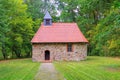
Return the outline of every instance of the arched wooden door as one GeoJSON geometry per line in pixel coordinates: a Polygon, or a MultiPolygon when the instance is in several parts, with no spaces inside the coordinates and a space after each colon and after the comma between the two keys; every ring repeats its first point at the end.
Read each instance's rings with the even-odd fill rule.
{"type": "Polygon", "coordinates": [[[50,51],[46,50],[45,53],[45,60],[50,60],[50,51]]]}

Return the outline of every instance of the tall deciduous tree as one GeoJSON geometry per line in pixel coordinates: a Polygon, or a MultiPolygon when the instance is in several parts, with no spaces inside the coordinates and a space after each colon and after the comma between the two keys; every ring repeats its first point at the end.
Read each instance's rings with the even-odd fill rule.
{"type": "Polygon", "coordinates": [[[0,0],[0,40],[1,50],[3,51],[1,51],[5,60],[7,57],[7,55],[6,48],[7,50],[6,46],[7,48],[6,44],[8,40],[7,36],[6,35],[7,33],[10,29],[10,27],[8,27],[9,23],[8,21],[10,20],[10,16],[9,18],[8,13],[11,12],[7,9],[12,5],[9,3],[9,0],[0,0]]]}
{"type": "Polygon", "coordinates": [[[9,26],[11,27],[11,31],[9,33],[10,36],[9,37],[10,43],[11,41],[10,47],[11,45],[12,54],[13,54],[15,53],[17,57],[21,57],[21,52],[24,51],[26,51],[24,52],[28,55],[30,55],[31,50],[30,43],[31,38],[33,34],[32,27],[33,23],[32,19],[28,16],[26,11],[27,9],[27,5],[25,3],[24,4],[22,0],[16,0],[18,1],[14,0],[10,0],[10,1],[13,6],[12,5],[10,10],[12,10],[10,14],[9,15],[11,18],[9,26]]]}
{"type": "Polygon", "coordinates": [[[14,53],[17,57],[21,57],[21,53],[22,51],[26,53],[27,54],[22,54],[25,55],[30,55],[31,49],[30,42],[31,38],[33,35],[33,30],[32,28],[33,22],[30,16],[28,16],[26,11],[27,9],[27,5],[22,1],[24,0],[0,0],[0,8],[1,6],[0,11],[0,31],[1,29],[0,34],[0,41],[2,49],[2,53],[5,59],[7,58],[7,54],[11,52],[12,52],[12,56],[14,53]]]}

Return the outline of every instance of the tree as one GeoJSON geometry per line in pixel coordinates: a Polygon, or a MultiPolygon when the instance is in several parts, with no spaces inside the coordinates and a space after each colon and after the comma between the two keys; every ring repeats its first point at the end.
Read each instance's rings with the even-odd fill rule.
{"type": "Polygon", "coordinates": [[[11,27],[11,31],[9,31],[9,41],[11,42],[10,46],[12,51],[12,54],[16,54],[16,55],[18,58],[22,56],[21,53],[23,51],[25,51],[27,55],[29,55],[31,51],[31,47],[29,46],[30,44],[30,40],[33,35],[33,31],[32,27],[33,23],[32,18],[28,16],[26,10],[27,12],[27,5],[21,0],[16,0],[18,1],[14,0],[11,0],[12,5],[11,8],[12,11],[11,12],[9,15],[11,18],[9,26],[11,27]]]}
{"type": "Polygon", "coordinates": [[[28,6],[27,12],[28,12],[30,17],[31,17],[34,22],[33,25],[33,29],[35,33],[38,29],[40,25],[43,20],[44,14],[45,14],[47,10],[48,11],[52,14],[50,15],[56,15],[56,11],[54,5],[48,0],[26,0],[25,2],[28,6]]]}
{"type": "Polygon", "coordinates": [[[78,25],[82,31],[84,35],[88,38],[89,42],[90,43],[88,47],[89,47],[88,52],[89,50],[88,54],[91,55],[114,56],[120,55],[119,47],[119,38],[114,38],[117,37],[119,34],[120,36],[119,25],[119,12],[120,4],[118,0],[73,0],[61,0],[57,1],[61,3],[58,4],[63,4],[62,7],[62,12],[60,18],[61,16],[61,21],[66,22],[74,22],[74,21],[78,23],[78,25]]]}
{"type": "Polygon", "coordinates": [[[2,51],[2,53],[5,60],[7,57],[7,52],[6,51],[7,47],[6,49],[6,44],[8,40],[8,38],[6,36],[7,33],[10,29],[10,27],[8,27],[9,23],[10,22],[8,22],[10,18],[9,19],[8,13],[11,12],[7,9],[12,5],[9,3],[9,0],[0,0],[0,4],[1,2],[0,7],[0,43],[2,51]]]}

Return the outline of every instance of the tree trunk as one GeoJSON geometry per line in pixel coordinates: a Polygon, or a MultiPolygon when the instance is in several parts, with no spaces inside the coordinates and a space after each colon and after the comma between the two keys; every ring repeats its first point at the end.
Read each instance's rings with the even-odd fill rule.
{"type": "Polygon", "coordinates": [[[14,58],[14,48],[13,47],[11,48],[12,52],[11,50],[12,54],[12,58],[14,58]]]}
{"type": "Polygon", "coordinates": [[[16,49],[15,52],[16,56],[19,58],[22,56],[20,55],[21,53],[22,52],[16,49]]]}
{"type": "Polygon", "coordinates": [[[94,10],[93,13],[94,19],[94,23],[97,24],[98,22],[98,18],[99,14],[98,16],[98,11],[94,10]]]}
{"type": "Polygon", "coordinates": [[[30,57],[30,51],[28,52],[27,53],[26,57],[30,57]]]}
{"type": "Polygon", "coordinates": [[[21,57],[21,49],[20,51],[19,47],[13,45],[13,51],[18,59],[19,58],[21,57]]]}
{"type": "Polygon", "coordinates": [[[6,58],[7,60],[7,56],[5,48],[5,44],[3,42],[2,45],[2,54],[5,60],[6,58]]]}

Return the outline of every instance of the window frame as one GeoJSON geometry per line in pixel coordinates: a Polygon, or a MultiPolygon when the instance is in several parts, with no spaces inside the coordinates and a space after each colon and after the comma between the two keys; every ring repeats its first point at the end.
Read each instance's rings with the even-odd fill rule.
{"type": "Polygon", "coordinates": [[[67,52],[73,52],[73,44],[72,43],[68,43],[67,46],[67,52]]]}
{"type": "Polygon", "coordinates": [[[50,19],[46,19],[46,25],[50,25],[50,19]]]}

